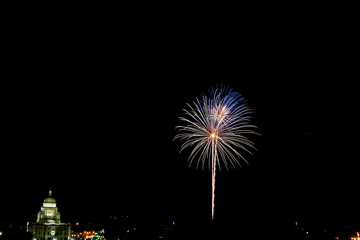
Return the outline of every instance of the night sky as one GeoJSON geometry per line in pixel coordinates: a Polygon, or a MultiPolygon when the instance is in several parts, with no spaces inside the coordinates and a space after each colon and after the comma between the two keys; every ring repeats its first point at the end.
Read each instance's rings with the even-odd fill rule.
{"type": "Polygon", "coordinates": [[[35,221],[42,202],[51,186],[63,221],[79,221],[86,222],[120,213],[128,213],[149,222],[157,223],[175,220],[183,223],[209,220],[211,212],[211,172],[188,167],[187,152],[179,154],[180,142],[172,140],[184,107],[216,84],[223,84],[241,92],[254,112],[253,122],[259,127],[260,136],[251,137],[258,150],[252,155],[245,155],[250,165],[217,174],[215,212],[218,221],[253,225],[287,221],[300,217],[320,222],[359,223],[358,190],[359,181],[358,130],[358,97],[350,31],[331,23],[295,21],[289,23],[284,17],[269,22],[255,18],[237,22],[227,20],[233,24],[206,24],[204,20],[184,22],[180,19],[169,22],[161,18],[150,22],[144,21],[97,26],[95,20],[71,22],[64,27],[62,21],[51,23],[38,19],[33,22],[19,21],[16,35],[9,36],[8,58],[2,91],[2,140],[0,186],[1,192],[0,221],[35,221]]]}

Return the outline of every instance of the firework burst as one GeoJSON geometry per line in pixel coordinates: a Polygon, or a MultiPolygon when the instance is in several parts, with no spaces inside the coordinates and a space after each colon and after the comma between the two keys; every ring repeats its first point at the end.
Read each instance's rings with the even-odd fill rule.
{"type": "Polygon", "coordinates": [[[221,164],[228,170],[230,166],[234,167],[239,166],[241,167],[243,163],[249,164],[239,150],[251,153],[255,148],[253,142],[246,137],[249,134],[257,134],[255,125],[250,125],[251,115],[252,111],[248,107],[245,100],[240,93],[228,88],[221,87],[214,89],[210,89],[209,94],[196,99],[192,105],[187,103],[188,109],[184,109],[185,117],[178,118],[185,124],[177,127],[178,133],[173,140],[178,139],[185,141],[180,147],[180,152],[188,148],[192,148],[189,158],[190,167],[195,161],[197,169],[200,165],[204,171],[206,165],[211,169],[212,177],[212,220],[214,220],[215,192],[215,179],[217,167],[221,170],[221,164]]]}

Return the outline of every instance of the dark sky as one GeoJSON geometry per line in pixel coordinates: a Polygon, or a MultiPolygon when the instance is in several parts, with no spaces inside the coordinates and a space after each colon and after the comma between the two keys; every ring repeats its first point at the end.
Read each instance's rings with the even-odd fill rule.
{"type": "Polygon", "coordinates": [[[1,196],[0,215],[2,220],[17,219],[34,220],[51,185],[64,221],[88,221],[96,217],[125,212],[156,222],[174,219],[185,222],[210,219],[211,178],[209,173],[187,167],[187,153],[178,154],[180,143],[172,141],[182,108],[215,84],[221,83],[241,92],[254,112],[254,121],[262,136],[253,139],[258,149],[253,156],[247,156],[250,166],[217,174],[216,203],[216,214],[219,219],[258,223],[304,216],[321,221],[356,222],[360,213],[357,204],[358,172],[358,98],[350,31],[337,24],[296,20],[289,22],[287,16],[269,21],[254,18],[236,22],[205,25],[206,21],[184,22],[178,19],[169,23],[163,19],[97,26],[94,21],[85,20],[64,24],[61,20],[50,24],[40,19],[33,22],[19,21],[16,35],[10,35],[4,85],[2,89],[2,139],[1,196]]]}

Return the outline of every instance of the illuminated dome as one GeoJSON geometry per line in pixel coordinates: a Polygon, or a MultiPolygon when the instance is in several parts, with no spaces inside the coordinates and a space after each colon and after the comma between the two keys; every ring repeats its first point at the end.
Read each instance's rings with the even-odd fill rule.
{"type": "Polygon", "coordinates": [[[56,203],[55,199],[54,198],[49,196],[50,197],[45,198],[44,203],[56,203]]]}
{"type": "Polygon", "coordinates": [[[40,223],[51,223],[53,222],[60,223],[60,214],[56,205],[56,201],[55,200],[52,196],[52,193],[51,188],[50,188],[48,197],[44,199],[43,206],[42,205],[40,212],[39,210],[37,222],[40,223]]]}
{"type": "Polygon", "coordinates": [[[52,192],[51,187],[49,191],[49,195],[46,199],[45,197],[44,203],[56,203],[55,198],[52,197],[52,192]]]}

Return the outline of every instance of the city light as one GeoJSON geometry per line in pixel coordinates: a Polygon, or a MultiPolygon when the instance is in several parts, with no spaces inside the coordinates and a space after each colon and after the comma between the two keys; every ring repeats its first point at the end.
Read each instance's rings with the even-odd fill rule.
{"type": "Polygon", "coordinates": [[[86,231],[75,233],[72,234],[71,237],[76,240],[77,239],[82,239],[95,240],[93,239],[100,240],[105,240],[105,238],[102,234],[104,233],[104,230],[102,230],[99,232],[97,232],[93,230],[89,231],[86,231]]]}
{"type": "Polygon", "coordinates": [[[352,236],[351,239],[352,240],[360,240],[360,232],[358,232],[357,231],[356,236],[352,236]]]}

